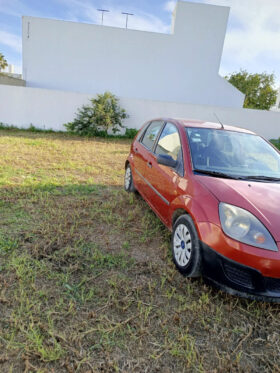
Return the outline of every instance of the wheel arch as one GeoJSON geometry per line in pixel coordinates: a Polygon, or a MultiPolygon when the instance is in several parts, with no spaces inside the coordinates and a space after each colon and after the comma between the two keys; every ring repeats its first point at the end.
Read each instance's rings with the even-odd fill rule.
{"type": "Polygon", "coordinates": [[[181,215],[185,214],[190,215],[188,211],[185,209],[181,208],[177,208],[177,209],[173,211],[172,218],[172,226],[174,225],[176,221],[181,215]]]}
{"type": "MultiPolygon", "coordinates": [[[[173,225],[180,215],[186,214],[190,216],[196,228],[198,234],[201,239],[201,235],[199,229],[198,222],[204,222],[211,221],[211,218],[209,218],[207,212],[200,201],[191,197],[188,195],[182,195],[173,200],[170,206],[170,212],[169,219],[170,229],[172,230],[173,225]]],[[[217,203],[215,199],[214,203],[217,203]]]]}
{"type": "Polygon", "coordinates": [[[195,226],[198,235],[200,238],[200,235],[197,223],[195,218],[191,212],[188,209],[184,208],[177,208],[177,209],[173,211],[172,218],[172,228],[178,218],[183,215],[188,215],[192,220],[195,226]]]}

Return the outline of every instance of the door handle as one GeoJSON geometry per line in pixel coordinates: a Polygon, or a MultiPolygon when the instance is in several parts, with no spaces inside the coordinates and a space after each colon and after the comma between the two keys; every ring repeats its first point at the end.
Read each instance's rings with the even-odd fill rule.
{"type": "Polygon", "coordinates": [[[152,164],[149,160],[149,162],[147,162],[148,167],[151,168],[152,168],[152,164]]]}
{"type": "Polygon", "coordinates": [[[135,148],[135,153],[138,153],[138,148],[135,148]]]}

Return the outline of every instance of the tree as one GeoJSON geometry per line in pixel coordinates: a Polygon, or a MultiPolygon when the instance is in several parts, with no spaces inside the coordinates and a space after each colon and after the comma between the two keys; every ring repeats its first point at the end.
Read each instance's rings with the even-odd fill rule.
{"type": "Polygon", "coordinates": [[[1,52],[0,54],[0,72],[3,68],[4,70],[8,65],[8,64],[3,54],[1,52]]]}
{"type": "Polygon", "coordinates": [[[244,70],[239,70],[241,72],[233,73],[225,78],[240,91],[245,94],[244,108],[248,108],[264,110],[268,110],[275,104],[277,96],[277,91],[273,87],[275,83],[275,78],[274,74],[269,74],[264,72],[260,74],[251,74],[244,70]]]}
{"type": "Polygon", "coordinates": [[[116,96],[109,92],[105,92],[104,94],[98,94],[97,97],[90,100],[91,104],[82,106],[77,112],[73,122],[65,124],[66,129],[70,132],[82,135],[95,136],[106,136],[110,129],[114,134],[120,131],[120,128],[125,128],[122,124],[122,120],[128,117],[124,109],[119,106],[119,101],[116,96]]]}

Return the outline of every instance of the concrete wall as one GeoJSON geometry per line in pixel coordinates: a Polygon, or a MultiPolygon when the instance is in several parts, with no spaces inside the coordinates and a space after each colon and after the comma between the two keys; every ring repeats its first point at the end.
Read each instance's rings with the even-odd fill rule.
{"type": "Polygon", "coordinates": [[[26,84],[26,82],[22,79],[17,78],[1,73],[0,74],[0,84],[6,85],[19,86],[25,86],[26,84]]]}
{"type": "Polygon", "coordinates": [[[163,34],[104,26],[29,17],[23,17],[23,77],[29,87],[44,88],[85,93],[103,92],[108,90],[121,97],[199,104],[215,105],[231,107],[242,107],[244,95],[218,75],[229,11],[228,7],[192,3],[179,1],[174,14],[172,34],[163,34]]]}
{"type": "MultiPolygon", "coordinates": [[[[84,104],[88,104],[90,99],[93,95],[82,94],[73,92],[67,92],[25,87],[16,87],[0,85],[0,122],[21,127],[27,127],[31,124],[43,129],[64,130],[63,124],[73,120],[75,113],[79,107],[84,104]]],[[[213,113],[217,114],[221,121],[225,124],[233,125],[243,127],[256,132],[268,139],[273,138],[279,138],[280,134],[280,112],[274,112],[234,108],[227,108],[214,106],[182,104],[168,102],[136,99],[120,98],[120,105],[125,108],[130,117],[124,124],[129,127],[134,128],[138,128],[147,120],[161,116],[168,117],[176,117],[198,119],[217,122],[217,120],[213,113]]]]}

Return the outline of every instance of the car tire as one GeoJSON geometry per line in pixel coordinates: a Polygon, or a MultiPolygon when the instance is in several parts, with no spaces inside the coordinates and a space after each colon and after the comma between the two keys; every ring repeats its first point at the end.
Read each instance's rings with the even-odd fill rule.
{"type": "Polygon", "coordinates": [[[187,277],[200,277],[201,275],[202,259],[201,255],[200,244],[197,232],[194,224],[190,216],[186,214],[179,217],[175,222],[173,226],[172,239],[172,252],[173,260],[176,266],[180,273],[187,277]]]}
{"type": "Polygon", "coordinates": [[[129,163],[128,163],[125,170],[124,183],[124,188],[126,192],[131,192],[135,193],[136,191],[136,189],[134,185],[132,173],[131,167],[129,163]]]}

